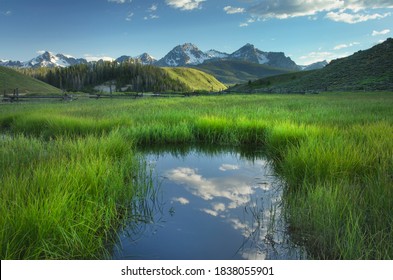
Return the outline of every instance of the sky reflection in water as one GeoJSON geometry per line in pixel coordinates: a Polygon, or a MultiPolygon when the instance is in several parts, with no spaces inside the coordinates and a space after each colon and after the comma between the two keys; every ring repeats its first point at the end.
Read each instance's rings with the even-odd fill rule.
{"type": "Polygon", "coordinates": [[[281,183],[274,175],[267,161],[263,159],[247,159],[234,152],[224,152],[213,154],[192,151],[183,156],[177,156],[167,153],[157,155],[149,154],[148,159],[158,179],[155,195],[151,204],[153,220],[149,223],[131,224],[121,235],[121,249],[119,243],[113,255],[113,259],[204,259],[295,259],[304,258],[302,250],[290,242],[285,231],[285,223],[281,216],[281,183]]]}

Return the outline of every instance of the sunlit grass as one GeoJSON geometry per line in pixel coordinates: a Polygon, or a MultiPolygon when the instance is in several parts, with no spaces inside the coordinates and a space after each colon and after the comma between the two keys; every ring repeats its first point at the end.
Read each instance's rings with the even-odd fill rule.
{"type": "Polygon", "coordinates": [[[1,211],[1,258],[100,258],[106,254],[103,250],[105,237],[94,243],[97,236],[106,237],[113,231],[113,225],[118,224],[119,209],[124,212],[138,182],[131,177],[143,166],[134,160],[135,150],[152,144],[175,145],[205,144],[239,146],[263,146],[267,148],[278,174],[287,182],[284,199],[289,229],[295,239],[306,245],[312,257],[340,259],[389,259],[393,257],[392,217],[393,201],[393,97],[393,93],[332,93],[317,95],[243,95],[165,99],[101,100],[81,101],[63,104],[43,104],[7,105],[0,108],[0,128],[5,136],[0,136],[1,166],[1,211]]]}
{"type": "Polygon", "coordinates": [[[1,140],[0,159],[1,174],[0,209],[1,214],[0,223],[0,253],[2,259],[92,259],[109,257],[106,245],[113,237],[114,231],[121,223],[136,187],[137,183],[136,176],[139,164],[132,151],[131,146],[120,137],[118,133],[114,132],[107,135],[73,139],[60,137],[55,140],[45,141],[18,135],[1,140]]]}

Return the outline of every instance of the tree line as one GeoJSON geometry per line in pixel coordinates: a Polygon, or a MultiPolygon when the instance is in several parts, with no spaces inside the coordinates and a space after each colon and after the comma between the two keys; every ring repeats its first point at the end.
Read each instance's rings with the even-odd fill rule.
{"type": "Polygon", "coordinates": [[[172,78],[162,69],[158,67],[150,65],[144,65],[132,59],[123,62],[109,61],[102,61],[85,64],[81,64],[63,68],[59,67],[53,68],[48,68],[42,67],[40,68],[20,69],[21,72],[56,87],[66,91],[70,91],[95,92],[94,87],[108,82],[114,86],[114,90],[119,91],[146,92],[186,92],[191,90],[187,85],[177,80],[172,78]]]}

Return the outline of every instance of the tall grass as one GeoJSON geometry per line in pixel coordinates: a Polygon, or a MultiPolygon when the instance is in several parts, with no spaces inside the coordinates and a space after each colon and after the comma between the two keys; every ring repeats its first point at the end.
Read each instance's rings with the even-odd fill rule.
{"type": "Polygon", "coordinates": [[[62,136],[50,141],[19,135],[1,140],[0,155],[1,180],[0,199],[0,251],[1,259],[93,259],[110,257],[105,244],[112,239],[115,230],[128,210],[131,198],[136,191],[137,177],[138,163],[129,145],[116,131],[107,135],[70,139],[62,136]]]}
{"type": "Polygon", "coordinates": [[[109,236],[120,215],[135,192],[137,181],[133,179],[141,164],[134,161],[129,143],[135,143],[137,149],[153,144],[176,145],[206,143],[214,145],[266,146],[277,171],[287,182],[284,198],[289,230],[297,241],[306,245],[312,257],[326,259],[393,259],[392,215],[393,205],[393,110],[393,93],[333,93],[309,96],[293,95],[243,95],[166,99],[114,100],[98,100],[66,104],[1,106],[0,129],[9,136],[1,138],[1,182],[4,186],[1,191],[1,250],[3,258],[92,258],[103,255],[104,241],[92,242],[98,236],[109,236]]]}
{"type": "Polygon", "coordinates": [[[392,200],[393,196],[392,180],[393,162],[392,124],[382,122],[377,124],[356,125],[343,131],[335,129],[329,134],[323,134],[313,138],[306,138],[297,149],[292,149],[286,153],[286,158],[280,164],[281,171],[289,184],[287,200],[289,208],[288,215],[291,222],[300,233],[293,232],[299,236],[305,231],[310,233],[304,241],[315,256],[319,258],[370,259],[392,258],[392,249],[390,245],[393,241],[391,230],[393,223],[391,215],[393,208],[392,200]]]}

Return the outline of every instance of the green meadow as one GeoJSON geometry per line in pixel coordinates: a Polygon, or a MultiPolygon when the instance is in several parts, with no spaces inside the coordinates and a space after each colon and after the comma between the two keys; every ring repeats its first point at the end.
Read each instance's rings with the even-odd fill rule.
{"type": "Polygon", "coordinates": [[[41,81],[24,75],[12,69],[5,67],[0,66],[0,91],[1,95],[5,94],[12,94],[17,87],[19,93],[28,93],[33,94],[31,93],[50,94],[60,94],[61,90],[55,87],[49,85],[41,81]]]}
{"type": "Polygon", "coordinates": [[[229,95],[180,98],[144,98],[132,100],[82,100],[52,104],[9,104],[0,106],[0,259],[104,259],[110,257],[109,246],[116,238],[116,231],[127,221],[144,219],[137,215],[138,201],[143,199],[151,183],[150,177],[145,170],[145,162],[137,149],[152,145],[188,145],[207,144],[232,147],[236,146],[265,147],[277,173],[286,182],[284,196],[285,217],[289,224],[288,231],[295,242],[305,245],[310,256],[316,259],[393,259],[393,94],[389,92],[350,92],[313,95],[229,95]]]}

